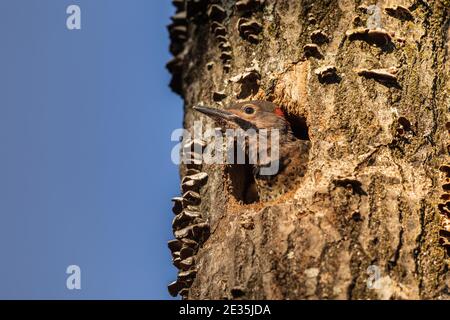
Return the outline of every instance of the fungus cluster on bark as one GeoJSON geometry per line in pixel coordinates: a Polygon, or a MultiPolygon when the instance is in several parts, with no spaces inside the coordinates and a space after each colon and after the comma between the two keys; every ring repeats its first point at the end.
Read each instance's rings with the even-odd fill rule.
{"type": "Polygon", "coordinates": [[[237,23],[237,29],[241,38],[253,44],[259,44],[260,40],[259,36],[263,29],[261,23],[257,21],[254,15],[257,11],[261,4],[261,0],[241,0],[236,2],[235,7],[236,12],[241,16],[237,23]]]}
{"type": "MultiPolygon", "coordinates": [[[[324,46],[330,42],[330,39],[328,35],[324,30],[320,29],[316,29],[310,34],[310,38],[313,43],[307,43],[303,48],[305,58],[313,58],[321,60],[325,58],[321,51],[320,46],[324,46]]],[[[336,67],[332,65],[326,65],[318,68],[314,71],[318,78],[320,83],[325,84],[338,83],[340,80],[336,67]]]]}
{"type": "Polygon", "coordinates": [[[172,23],[168,27],[168,29],[171,41],[170,46],[170,51],[174,56],[172,60],[167,63],[166,67],[172,75],[170,86],[174,92],[181,94],[182,88],[182,82],[183,62],[185,55],[185,44],[188,37],[188,32],[187,13],[184,1],[173,1],[173,3],[176,8],[176,13],[171,17],[172,23]]]}
{"type": "Polygon", "coordinates": [[[223,68],[227,73],[231,67],[232,53],[231,46],[228,40],[227,33],[227,29],[223,22],[227,16],[226,12],[224,8],[217,4],[212,4],[208,6],[207,13],[208,17],[210,20],[210,28],[218,44],[218,47],[220,51],[220,58],[223,64],[223,68]]]}
{"type": "MultiPolygon", "coordinates": [[[[444,246],[447,251],[447,254],[450,255],[450,164],[445,164],[440,167],[440,171],[444,174],[444,182],[442,186],[443,192],[440,198],[441,201],[438,205],[438,209],[441,214],[442,220],[441,229],[439,232],[439,241],[442,246],[444,246]]],[[[447,135],[450,135],[450,122],[447,122],[445,126],[447,131],[447,135]]],[[[449,146],[446,147],[450,150],[449,146]]]]}
{"type": "Polygon", "coordinates": [[[193,160],[190,164],[186,164],[187,171],[181,182],[182,196],[173,198],[174,205],[172,210],[175,215],[172,224],[175,239],[169,241],[168,246],[172,254],[173,265],[179,269],[177,280],[169,284],[168,289],[170,294],[173,296],[179,295],[186,299],[190,287],[195,278],[197,271],[195,267],[195,256],[200,246],[209,238],[210,228],[209,224],[200,211],[199,207],[201,203],[200,190],[207,182],[208,178],[208,174],[199,170],[200,163],[198,160],[202,157],[199,153],[206,145],[203,140],[191,139],[183,143],[183,148],[193,160]]]}
{"type": "Polygon", "coordinates": [[[238,24],[237,25],[240,36],[245,40],[246,40],[251,43],[255,44],[259,43],[259,35],[262,30],[262,28],[261,24],[254,19],[253,19],[242,18],[238,20],[238,24]]]}

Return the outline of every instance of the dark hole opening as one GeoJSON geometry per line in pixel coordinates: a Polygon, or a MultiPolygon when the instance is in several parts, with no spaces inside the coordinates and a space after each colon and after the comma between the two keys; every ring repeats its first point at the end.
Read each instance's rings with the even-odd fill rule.
{"type": "Polygon", "coordinates": [[[231,181],[231,192],[235,199],[245,204],[249,204],[254,203],[259,201],[258,191],[256,187],[256,183],[255,178],[253,172],[254,168],[252,164],[249,164],[249,158],[247,153],[245,156],[245,164],[238,164],[237,154],[238,150],[244,148],[235,141],[233,146],[234,150],[234,162],[235,164],[227,166],[226,171],[228,176],[231,181]]]}
{"type": "Polygon", "coordinates": [[[227,172],[232,184],[231,187],[231,191],[234,198],[241,202],[245,204],[250,204],[259,201],[258,190],[257,192],[256,183],[253,174],[253,170],[252,165],[244,164],[240,165],[227,166],[227,172]]]}
{"type": "Polygon", "coordinates": [[[294,135],[297,139],[304,140],[310,140],[309,135],[309,131],[306,119],[305,117],[289,114],[285,117],[290,124],[294,135]]]}

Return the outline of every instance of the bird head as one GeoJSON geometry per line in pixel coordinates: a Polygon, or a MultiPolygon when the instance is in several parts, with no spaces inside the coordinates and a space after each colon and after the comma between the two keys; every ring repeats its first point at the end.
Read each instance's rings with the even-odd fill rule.
{"type": "Polygon", "coordinates": [[[289,123],[286,119],[285,115],[281,108],[271,102],[258,100],[260,101],[251,101],[234,103],[224,109],[224,110],[201,106],[194,107],[195,110],[206,115],[211,118],[217,123],[227,128],[236,129],[240,128],[244,130],[253,129],[257,131],[263,129],[271,130],[272,129],[279,129],[281,134],[291,133],[291,127],[289,123]]]}

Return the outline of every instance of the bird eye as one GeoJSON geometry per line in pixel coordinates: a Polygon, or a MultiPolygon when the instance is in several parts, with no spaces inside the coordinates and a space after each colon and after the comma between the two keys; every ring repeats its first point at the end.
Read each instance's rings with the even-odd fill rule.
{"type": "Polygon", "coordinates": [[[254,113],[255,111],[255,109],[254,108],[250,106],[246,106],[244,109],[244,111],[246,114],[250,114],[249,115],[254,113]]]}

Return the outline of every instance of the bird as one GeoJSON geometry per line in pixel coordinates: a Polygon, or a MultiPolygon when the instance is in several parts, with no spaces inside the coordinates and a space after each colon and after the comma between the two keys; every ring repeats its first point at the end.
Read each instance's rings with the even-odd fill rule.
{"type": "MultiPolygon", "coordinates": [[[[212,119],[222,130],[233,129],[251,130],[259,134],[264,128],[267,133],[267,144],[265,152],[259,152],[257,161],[252,163],[252,177],[245,187],[241,201],[249,203],[274,200],[281,195],[294,189],[299,184],[306,173],[311,143],[308,139],[297,138],[294,134],[293,127],[286,114],[281,107],[272,102],[263,100],[253,100],[233,103],[223,109],[214,108],[203,106],[194,106],[193,109],[212,119]],[[278,152],[274,152],[274,147],[269,143],[275,128],[279,135],[279,143],[276,147],[278,152]],[[267,168],[274,164],[276,160],[278,170],[269,174],[263,174],[263,168],[267,168]]],[[[250,153],[261,149],[265,147],[260,144],[258,139],[256,144],[246,138],[244,147],[247,161],[250,153]]],[[[233,164],[230,166],[239,166],[239,164],[233,164]]],[[[239,174],[234,176],[243,176],[239,174]]]]}

